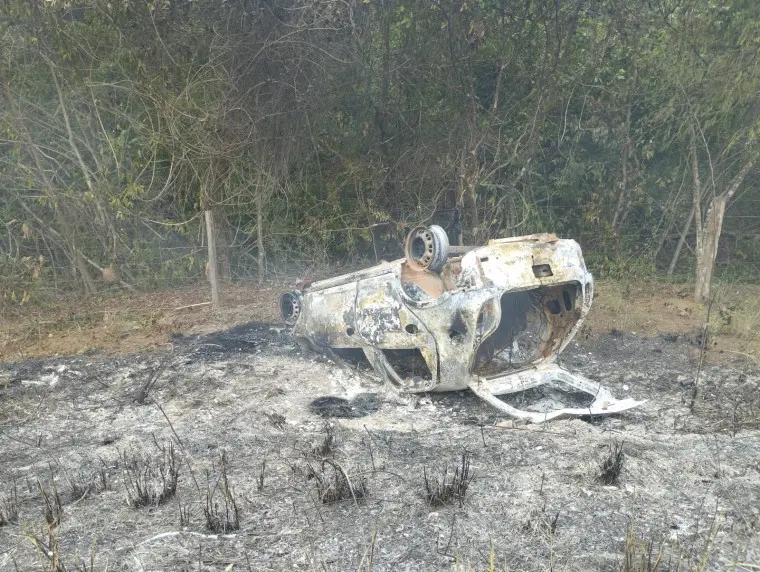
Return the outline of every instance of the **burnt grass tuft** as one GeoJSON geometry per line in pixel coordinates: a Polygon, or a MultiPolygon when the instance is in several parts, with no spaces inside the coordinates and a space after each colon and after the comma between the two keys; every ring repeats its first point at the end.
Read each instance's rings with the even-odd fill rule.
{"type": "Polygon", "coordinates": [[[329,462],[323,463],[322,470],[317,470],[309,464],[308,469],[309,480],[313,479],[318,497],[323,504],[331,504],[347,500],[351,500],[358,504],[365,501],[369,495],[366,477],[362,476],[351,477],[338,463],[329,462]],[[328,470],[325,465],[329,466],[328,470]]]}
{"type": "Polygon", "coordinates": [[[42,497],[43,503],[43,514],[46,522],[50,528],[54,528],[61,523],[63,515],[63,509],[60,497],[54,479],[52,479],[52,485],[50,490],[45,489],[39,480],[37,482],[38,487],[42,497]]]}
{"type": "MultiPolygon", "coordinates": [[[[489,535],[514,540],[493,550],[496,570],[555,569],[567,566],[590,571],[673,572],[681,554],[683,571],[704,560],[703,570],[717,568],[716,559],[748,561],[741,549],[757,531],[757,480],[750,470],[745,480],[722,478],[721,493],[704,501],[703,469],[717,458],[725,475],[754,466],[754,433],[735,440],[730,435],[752,431],[748,422],[757,411],[757,372],[744,364],[707,368],[699,388],[713,400],[698,400],[694,415],[663,421],[644,408],[621,416],[637,442],[618,434],[625,445],[611,446],[620,423],[613,416],[599,419],[600,428],[558,423],[536,432],[512,425],[490,428],[501,417],[470,393],[435,396],[430,407],[412,408],[404,399],[386,401],[376,418],[346,422],[317,415],[309,408],[314,396],[331,392],[333,384],[306,358],[282,375],[263,376],[255,387],[245,372],[226,365],[243,361],[235,354],[217,353],[224,382],[210,385],[205,362],[178,365],[166,387],[178,386],[177,393],[161,392],[160,400],[186,415],[173,443],[182,466],[175,496],[157,508],[127,509],[122,451],[136,450],[154,466],[164,457],[150,439],[153,431],[167,448],[170,434],[157,412],[142,409],[146,423],[136,423],[129,403],[134,379],[120,373],[144,370],[144,357],[97,361],[72,358],[56,387],[14,384],[7,401],[21,404],[9,419],[27,422],[30,440],[44,434],[44,448],[4,439],[1,446],[0,519],[13,521],[12,474],[18,476],[18,523],[0,527],[0,546],[11,546],[26,537],[14,554],[20,570],[51,570],[58,564],[75,571],[75,558],[93,544],[111,562],[125,558],[118,540],[127,535],[149,540],[170,530],[174,534],[141,544],[134,555],[152,561],[157,569],[191,569],[236,563],[244,569],[294,569],[311,558],[337,570],[393,569],[401,562],[414,569],[450,569],[460,557],[461,569],[488,570],[489,535]],[[727,535],[716,536],[703,525],[720,503],[731,503],[737,514],[715,517],[727,535]],[[652,495],[586,491],[616,478],[652,495]],[[59,519],[47,467],[52,454],[57,461],[55,483],[65,510],[60,526],[46,526],[59,519]],[[127,404],[112,423],[84,438],[70,439],[109,419],[114,398],[127,404]],[[626,544],[624,513],[642,520],[637,535],[626,544]],[[257,533],[287,529],[294,534],[271,545],[257,533]],[[27,421],[24,412],[38,407],[38,392],[59,397],[41,402],[40,415],[27,421]],[[201,396],[212,408],[212,419],[191,406],[201,396]],[[103,407],[80,408],[78,395],[88,394],[103,407]],[[48,493],[49,517],[45,519],[37,477],[48,493]],[[277,391],[289,375],[303,390],[277,391]],[[240,404],[251,401],[257,408],[241,416],[240,404]],[[76,382],[85,379],[106,379],[111,386],[76,382]],[[645,475],[650,462],[666,470],[645,475]],[[577,465],[592,452],[590,470],[577,465]],[[377,529],[377,551],[366,540],[377,529]],[[469,468],[461,459],[464,449],[471,452],[469,468]],[[78,502],[89,483],[93,490],[78,502]],[[219,453],[227,451],[222,471],[219,453]],[[113,487],[114,494],[95,494],[113,487]],[[447,421],[445,432],[435,427],[447,421]],[[710,440],[698,436],[713,431],[710,440]]],[[[600,379],[615,378],[614,371],[639,376],[641,388],[677,407],[683,388],[673,378],[693,379],[684,347],[658,338],[616,340],[601,334],[592,338],[598,361],[588,361],[580,348],[568,355],[600,379]]],[[[284,359],[262,348],[260,373],[281,368],[284,359]]],[[[164,496],[164,484],[155,467],[148,486],[155,488],[149,504],[164,496]]]]}
{"type": "Polygon", "coordinates": [[[312,448],[310,455],[311,456],[318,459],[332,456],[334,452],[335,441],[335,437],[333,429],[331,425],[325,423],[324,428],[324,437],[319,444],[312,448]]]}
{"type": "Polygon", "coordinates": [[[190,525],[191,519],[191,513],[189,505],[184,505],[178,501],[179,523],[181,528],[184,528],[190,525]]]}
{"type": "Polygon", "coordinates": [[[14,481],[9,492],[0,499],[0,526],[6,526],[18,522],[18,518],[19,514],[18,509],[18,495],[16,482],[14,481]]]}
{"type": "Polygon", "coordinates": [[[623,468],[625,459],[624,446],[623,442],[616,441],[609,445],[608,454],[606,458],[602,461],[600,472],[597,477],[597,481],[605,485],[615,485],[619,483],[619,479],[623,468]]]}
{"type": "Polygon", "coordinates": [[[96,492],[99,493],[112,490],[112,486],[109,469],[105,462],[100,458],[100,465],[94,477],[94,484],[96,492]]]}
{"type": "Polygon", "coordinates": [[[212,477],[207,471],[207,486],[205,494],[204,513],[206,528],[214,533],[222,534],[240,529],[240,511],[232,488],[229,483],[226,452],[222,451],[220,458],[218,475],[211,485],[212,477]]]}
{"type": "Polygon", "coordinates": [[[166,446],[158,446],[161,453],[159,458],[152,458],[135,451],[125,451],[121,453],[123,480],[126,491],[128,504],[134,508],[138,508],[159,505],[173,498],[176,492],[180,472],[181,460],[177,454],[172,441],[166,446]]]}
{"type": "Polygon", "coordinates": [[[682,568],[682,556],[664,558],[662,546],[655,548],[655,541],[641,538],[636,533],[632,524],[630,524],[626,533],[624,551],[618,572],[677,572],[689,570],[702,571],[703,567],[688,568],[685,564],[682,568]]]}
{"type": "Polygon", "coordinates": [[[96,481],[89,477],[84,471],[80,470],[76,475],[72,476],[67,473],[64,473],[69,485],[69,493],[71,501],[76,501],[85,497],[93,490],[97,487],[96,481]]]}
{"type": "Polygon", "coordinates": [[[466,495],[473,476],[470,460],[470,455],[469,451],[464,451],[461,456],[460,462],[451,476],[448,467],[445,467],[441,476],[437,477],[428,476],[427,469],[423,468],[425,492],[425,498],[431,507],[445,506],[457,501],[460,507],[464,506],[466,495]]]}
{"type": "Polygon", "coordinates": [[[286,419],[283,415],[276,413],[265,413],[264,415],[272,426],[278,429],[283,429],[286,423],[286,419]]]}

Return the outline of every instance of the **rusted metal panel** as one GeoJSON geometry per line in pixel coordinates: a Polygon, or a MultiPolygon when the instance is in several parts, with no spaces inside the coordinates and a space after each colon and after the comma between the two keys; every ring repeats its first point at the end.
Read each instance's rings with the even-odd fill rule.
{"type": "Polygon", "coordinates": [[[305,285],[301,290],[283,295],[283,320],[292,326],[295,339],[316,349],[360,349],[379,374],[404,392],[461,390],[467,387],[507,414],[535,422],[574,415],[599,415],[626,410],[643,402],[616,399],[600,385],[556,366],[556,358],[580,329],[593,300],[593,279],[586,267],[578,243],[547,234],[492,240],[483,247],[449,247],[445,232],[440,227],[418,228],[411,232],[406,244],[406,258],[382,264],[368,269],[305,285]],[[547,412],[521,411],[508,405],[494,396],[535,387],[549,383],[561,383],[594,396],[594,401],[585,408],[562,408],[547,412]]]}

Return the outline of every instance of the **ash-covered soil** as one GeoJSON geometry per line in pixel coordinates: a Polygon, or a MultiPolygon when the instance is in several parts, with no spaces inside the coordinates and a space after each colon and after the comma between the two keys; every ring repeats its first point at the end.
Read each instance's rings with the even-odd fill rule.
{"type": "Polygon", "coordinates": [[[604,382],[617,396],[649,399],[644,406],[617,416],[534,425],[514,425],[468,392],[402,397],[363,371],[296,348],[284,330],[264,324],[250,324],[203,337],[174,337],[172,351],[112,358],[95,355],[0,364],[0,496],[0,514],[12,504],[14,482],[18,520],[0,527],[0,570],[51,570],[50,559],[58,557],[69,570],[94,555],[96,570],[487,570],[492,556],[498,571],[608,571],[619,570],[628,535],[652,543],[668,562],[690,571],[706,560],[705,570],[748,570],[760,563],[760,373],[751,360],[702,365],[693,412],[689,407],[699,362],[693,339],[673,336],[598,335],[574,344],[560,357],[562,365],[604,382]],[[133,508],[127,501],[134,484],[124,458],[155,459],[154,474],[143,477],[150,488],[161,481],[157,463],[173,440],[179,467],[177,493],[155,506],[133,508]],[[425,497],[424,479],[453,474],[465,451],[473,474],[464,502],[431,507],[425,497]],[[224,514],[225,497],[221,471],[223,452],[228,483],[240,514],[238,530],[208,531],[204,508],[234,522],[234,511],[224,514]],[[597,479],[612,444],[622,444],[625,462],[617,484],[605,485],[597,479]],[[345,471],[353,484],[346,499],[330,504],[321,477],[336,483],[345,471]],[[45,498],[54,498],[53,483],[63,510],[53,515],[53,547],[44,515],[45,498]]]}

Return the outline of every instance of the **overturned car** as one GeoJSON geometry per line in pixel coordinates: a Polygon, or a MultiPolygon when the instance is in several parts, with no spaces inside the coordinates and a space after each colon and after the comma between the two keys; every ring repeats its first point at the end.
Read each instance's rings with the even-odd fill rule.
{"type": "Polygon", "coordinates": [[[593,280],[585,265],[578,243],[544,234],[492,240],[482,247],[450,246],[446,232],[440,226],[415,227],[406,239],[405,258],[325,280],[301,284],[299,289],[281,296],[281,315],[300,344],[346,358],[365,357],[380,376],[403,392],[427,392],[469,389],[507,415],[537,423],[558,418],[617,413],[644,403],[630,399],[617,400],[600,384],[559,367],[557,357],[579,330],[589,310],[593,295],[593,280]],[[563,386],[588,394],[588,402],[580,407],[562,407],[539,411],[521,410],[496,396],[517,393],[544,385],[557,388],[563,386]]]}

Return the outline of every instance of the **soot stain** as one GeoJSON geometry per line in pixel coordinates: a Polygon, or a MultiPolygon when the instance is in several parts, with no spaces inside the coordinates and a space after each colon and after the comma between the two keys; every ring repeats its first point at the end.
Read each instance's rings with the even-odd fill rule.
{"type": "Polygon", "coordinates": [[[347,419],[364,417],[375,412],[380,408],[381,402],[377,394],[369,393],[363,393],[358,395],[351,400],[334,396],[324,396],[314,399],[310,404],[310,410],[317,415],[324,418],[343,418],[347,419]]]}

